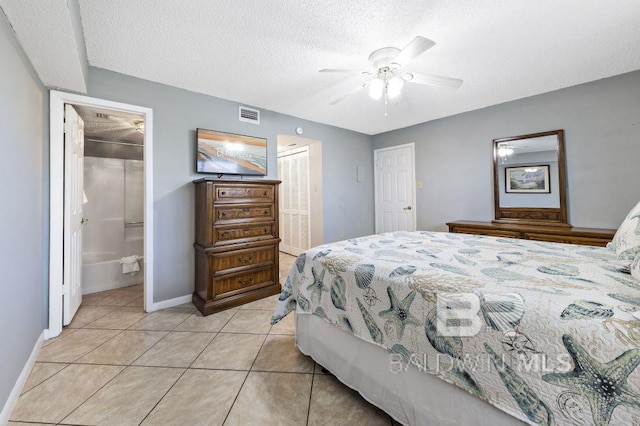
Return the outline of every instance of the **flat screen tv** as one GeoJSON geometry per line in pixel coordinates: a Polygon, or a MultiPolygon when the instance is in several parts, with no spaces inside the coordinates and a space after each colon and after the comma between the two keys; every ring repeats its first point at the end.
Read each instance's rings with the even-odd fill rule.
{"type": "Polygon", "coordinates": [[[267,172],[266,168],[267,156],[267,139],[197,128],[197,144],[196,173],[247,175],[265,176],[267,172]]]}

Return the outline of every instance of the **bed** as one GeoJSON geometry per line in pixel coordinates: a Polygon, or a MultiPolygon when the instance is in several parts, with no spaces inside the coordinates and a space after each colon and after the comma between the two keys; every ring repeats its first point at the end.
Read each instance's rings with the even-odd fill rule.
{"type": "Polygon", "coordinates": [[[630,274],[630,260],[621,260],[613,249],[459,234],[417,231],[379,234],[316,247],[300,255],[289,273],[271,322],[275,323],[291,312],[296,314],[296,343],[298,348],[400,423],[413,425],[432,424],[484,424],[488,425],[527,424],[640,424],[640,325],[633,312],[640,310],[640,282],[630,274]]]}

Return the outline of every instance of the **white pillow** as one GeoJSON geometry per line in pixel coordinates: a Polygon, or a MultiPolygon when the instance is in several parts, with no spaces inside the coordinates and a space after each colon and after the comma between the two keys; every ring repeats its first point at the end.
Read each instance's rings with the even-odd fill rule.
{"type": "Polygon", "coordinates": [[[610,248],[615,250],[618,257],[619,258],[629,264],[633,261],[640,252],[640,201],[629,213],[618,229],[611,243],[610,248]]]}
{"type": "Polygon", "coordinates": [[[630,268],[631,270],[631,274],[636,280],[640,281],[640,254],[638,254],[635,259],[632,263],[630,268]]]}

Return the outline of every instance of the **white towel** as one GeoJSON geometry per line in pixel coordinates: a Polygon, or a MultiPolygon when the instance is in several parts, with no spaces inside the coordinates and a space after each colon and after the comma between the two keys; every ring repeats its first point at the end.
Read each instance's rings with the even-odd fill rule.
{"type": "Polygon", "coordinates": [[[119,260],[122,265],[122,273],[125,274],[129,273],[132,277],[133,276],[140,271],[140,266],[138,262],[139,256],[135,255],[124,257],[119,260]]]}

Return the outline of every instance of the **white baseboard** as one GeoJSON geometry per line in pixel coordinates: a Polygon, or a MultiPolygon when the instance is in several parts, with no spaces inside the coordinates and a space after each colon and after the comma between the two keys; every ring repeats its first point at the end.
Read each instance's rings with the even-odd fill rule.
{"type": "Polygon", "coordinates": [[[151,312],[163,309],[165,309],[181,305],[182,304],[188,303],[192,301],[192,295],[190,294],[188,295],[182,296],[175,298],[159,302],[154,302],[151,308],[148,312],[151,312]]]}
{"type": "Polygon", "coordinates": [[[37,358],[38,353],[44,341],[44,330],[38,338],[33,348],[30,356],[22,370],[0,414],[0,425],[6,425],[8,422],[18,400],[21,392],[29,376],[37,358]]]}

